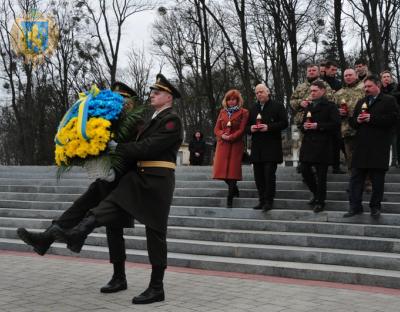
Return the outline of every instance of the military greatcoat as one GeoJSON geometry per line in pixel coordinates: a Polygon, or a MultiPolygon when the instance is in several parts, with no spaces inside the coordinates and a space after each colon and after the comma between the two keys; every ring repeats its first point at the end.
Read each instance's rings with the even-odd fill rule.
{"type": "MultiPolygon", "coordinates": [[[[139,167],[135,170],[129,171],[122,176],[117,187],[116,187],[105,200],[115,204],[122,208],[144,225],[161,232],[166,232],[169,212],[175,186],[175,169],[156,167],[151,167],[141,168],[139,167]]],[[[171,108],[167,108],[159,113],[157,116],[145,124],[142,131],[135,142],[123,143],[117,145],[116,152],[124,157],[137,161],[165,161],[175,163],[178,151],[183,139],[182,123],[179,117],[171,108]]]]}

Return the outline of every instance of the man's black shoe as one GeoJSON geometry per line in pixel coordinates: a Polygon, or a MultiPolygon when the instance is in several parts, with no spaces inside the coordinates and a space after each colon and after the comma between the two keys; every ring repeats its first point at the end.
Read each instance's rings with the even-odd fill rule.
{"type": "Polygon", "coordinates": [[[148,287],[143,293],[138,296],[134,297],[132,300],[132,304],[148,304],[156,302],[164,301],[165,300],[165,296],[163,288],[159,289],[151,288],[153,287],[148,287]]]}
{"type": "Polygon", "coordinates": [[[363,214],[363,210],[362,209],[360,210],[350,210],[342,216],[344,217],[342,218],[346,218],[354,216],[359,214],[363,214]]]}
{"type": "Polygon", "coordinates": [[[263,208],[263,204],[260,203],[252,208],[255,210],[262,210],[263,208]]]}
{"type": "Polygon", "coordinates": [[[324,206],[326,205],[320,203],[316,203],[313,209],[314,212],[317,213],[322,212],[324,210],[324,206]]]}
{"type": "Polygon", "coordinates": [[[125,277],[115,277],[113,276],[111,280],[104,286],[100,289],[100,292],[105,293],[114,293],[122,290],[126,290],[127,288],[127,282],[125,277]]]}
{"type": "Polygon", "coordinates": [[[379,218],[380,214],[380,209],[375,208],[371,208],[371,209],[370,213],[371,217],[375,218],[379,218]]]}

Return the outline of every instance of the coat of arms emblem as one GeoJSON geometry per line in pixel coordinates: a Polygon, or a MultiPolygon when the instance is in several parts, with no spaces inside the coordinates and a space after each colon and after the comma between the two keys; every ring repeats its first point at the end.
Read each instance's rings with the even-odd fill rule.
{"type": "Polygon", "coordinates": [[[11,31],[13,48],[15,53],[24,57],[26,63],[39,64],[43,62],[45,57],[52,54],[57,45],[58,39],[58,29],[55,23],[51,17],[46,17],[36,14],[32,14],[22,18],[17,18],[14,23],[11,31]]]}

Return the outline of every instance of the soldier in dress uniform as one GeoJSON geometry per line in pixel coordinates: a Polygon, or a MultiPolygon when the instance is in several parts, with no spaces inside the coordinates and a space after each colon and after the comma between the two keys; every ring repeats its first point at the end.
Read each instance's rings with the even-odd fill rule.
{"type": "MultiPolygon", "coordinates": [[[[173,110],[173,98],[180,98],[180,93],[162,74],[158,74],[156,82],[151,88],[150,98],[151,104],[155,111],[151,119],[143,127],[136,140],[128,143],[117,143],[115,152],[126,160],[134,162],[137,167],[124,173],[110,193],[94,207],[89,207],[72,221],[77,225],[67,230],[61,226],[55,221],[50,228],[46,230],[51,237],[67,243],[67,247],[74,252],[80,252],[86,238],[96,227],[116,225],[128,218],[133,218],[144,224],[146,228],[147,249],[152,269],[150,284],[144,292],[132,299],[132,304],[145,304],[164,300],[163,278],[167,263],[167,247],[166,240],[167,222],[175,186],[175,173],[177,153],[183,139],[182,123],[179,117],[173,110]]],[[[120,254],[125,253],[125,246],[121,244],[117,248],[120,254]]],[[[27,244],[34,245],[26,241],[24,235],[19,235],[27,244]]],[[[19,228],[18,233],[23,232],[19,228]]]]}

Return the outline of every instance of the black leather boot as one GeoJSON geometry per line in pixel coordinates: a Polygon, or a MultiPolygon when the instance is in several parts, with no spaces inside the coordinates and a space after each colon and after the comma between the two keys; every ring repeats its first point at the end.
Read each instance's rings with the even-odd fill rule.
{"type": "Polygon", "coordinates": [[[90,215],[81,220],[81,222],[73,228],[67,231],[63,232],[60,238],[67,243],[67,248],[76,253],[80,252],[88,235],[95,229],[96,225],[96,219],[94,215],[90,214],[90,215]]]}
{"type": "Polygon", "coordinates": [[[57,224],[53,224],[42,233],[29,232],[24,228],[17,228],[17,234],[21,240],[22,240],[27,244],[33,247],[35,252],[42,256],[46,253],[53,242],[57,239],[59,235],[63,231],[57,224]]]}
{"type": "Polygon", "coordinates": [[[113,275],[110,281],[104,286],[100,289],[100,292],[105,293],[114,293],[122,290],[126,290],[127,288],[127,282],[125,272],[125,261],[121,262],[113,263],[114,271],[113,275]]]}
{"type": "Polygon", "coordinates": [[[133,298],[132,301],[133,304],[146,304],[163,301],[165,300],[165,296],[163,286],[163,280],[165,268],[161,267],[153,266],[152,269],[151,280],[149,285],[147,289],[142,293],[140,295],[133,298]]]}

